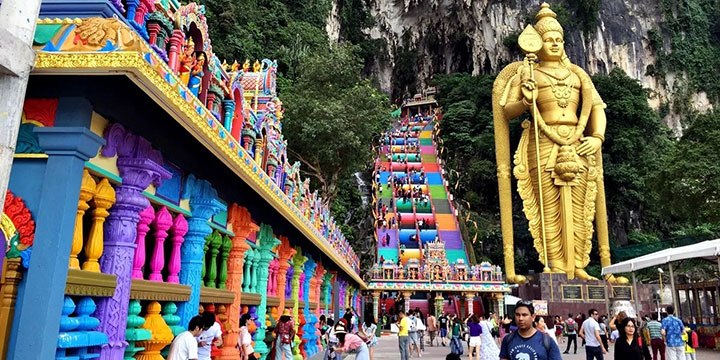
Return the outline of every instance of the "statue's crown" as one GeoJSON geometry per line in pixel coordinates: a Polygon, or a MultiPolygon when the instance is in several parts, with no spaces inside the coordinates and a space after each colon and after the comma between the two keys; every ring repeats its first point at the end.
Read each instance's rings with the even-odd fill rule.
{"type": "Polygon", "coordinates": [[[564,35],[564,31],[561,25],[557,20],[557,14],[550,9],[550,5],[548,3],[544,2],[541,6],[540,10],[535,17],[536,23],[534,27],[537,32],[541,35],[547,32],[552,31],[557,31],[564,35]]]}

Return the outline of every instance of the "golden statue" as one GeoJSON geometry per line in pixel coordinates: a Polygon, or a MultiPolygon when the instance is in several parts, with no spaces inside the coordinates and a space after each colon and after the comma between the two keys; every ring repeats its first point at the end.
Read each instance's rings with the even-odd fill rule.
{"type": "MultiPolygon", "coordinates": [[[[510,167],[509,121],[528,111],[533,116],[522,123],[523,132],[514,157],[514,174],[518,181],[518,191],[523,201],[523,210],[529,222],[529,228],[541,261],[545,266],[545,272],[564,273],[571,279],[593,280],[583,269],[588,265],[594,219],[597,225],[600,258],[603,266],[610,265],[610,258],[602,167],[601,149],[606,126],[605,105],[586,72],[569,61],[564,50],[564,31],[548,3],[543,3],[535,19],[535,27],[528,25],[517,41],[527,56],[523,61],[510,64],[499,73],[494,84],[492,94],[502,234],[507,278],[509,282],[522,283],[526,277],[515,274],[513,239],[510,167]]],[[[612,278],[611,281],[625,280],[612,278]]]]}

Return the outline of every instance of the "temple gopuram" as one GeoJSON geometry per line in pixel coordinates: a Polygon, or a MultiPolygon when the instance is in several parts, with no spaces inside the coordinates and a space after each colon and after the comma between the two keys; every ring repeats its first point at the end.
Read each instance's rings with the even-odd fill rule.
{"type": "Polygon", "coordinates": [[[377,248],[377,260],[372,270],[372,281],[367,285],[373,297],[373,311],[376,316],[418,309],[424,313],[454,313],[464,317],[471,313],[487,314],[490,310],[503,317],[504,307],[504,295],[511,290],[505,282],[501,267],[485,262],[469,264],[468,249],[465,245],[441,162],[438,157],[438,124],[442,118],[432,89],[406,100],[394,115],[398,118],[384,136],[378,151],[374,175],[374,208],[377,248]]]}
{"type": "Polygon", "coordinates": [[[193,3],[182,5],[176,0],[44,0],[33,42],[38,57],[29,81],[0,232],[6,244],[1,286],[3,300],[0,310],[0,357],[10,359],[162,359],[175,335],[185,330],[190,319],[199,313],[213,312],[223,328],[224,347],[212,350],[214,359],[237,359],[238,324],[241,314],[251,314],[255,352],[265,359],[273,353],[273,338],[269,330],[283,313],[292,313],[298,335],[294,355],[305,359],[322,350],[316,325],[321,314],[333,314],[337,320],[348,306],[362,311],[362,291],[368,287],[359,275],[358,259],[320,198],[300,176],[299,164],[287,162],[287,143],[282,134],[283,105],[276,92],[277,63],[271,60],[226,62],[214,55],[203,6],[193,3]]]}

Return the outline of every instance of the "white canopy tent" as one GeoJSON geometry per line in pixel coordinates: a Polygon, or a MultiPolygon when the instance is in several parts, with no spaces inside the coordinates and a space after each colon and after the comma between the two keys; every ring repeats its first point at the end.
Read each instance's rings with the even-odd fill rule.
{"type": "MultiPolygon", "coordinates": [[[[601,270],[603,275],[631,272],[633,277],[633,292],[637,292],[635,275],[635,271],[659,265],[668,264],[670,272],[671,286],[673,302],[674,307],[677,308],[677,296],[675,288],[674,276],[672,262],[688,259],[699,258],[710,260],[716,259],[720,271],[720,239],[715,239],[681,247],[666,249],[605,267],[601,270]]],[[[636,308],[637,306],[637,296],[635,296],[636,308]]]]}

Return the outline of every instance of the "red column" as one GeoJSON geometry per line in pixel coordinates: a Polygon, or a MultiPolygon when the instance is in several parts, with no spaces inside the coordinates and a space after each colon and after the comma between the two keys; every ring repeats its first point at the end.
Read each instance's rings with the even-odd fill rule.
{"type": "Polygon", "coordinates": [[[178,30],[174,30],[170,39],[170,47],[168,55],[168,64],[173,72],[177,73],[179,69],[178,57],[184,38],[182,31],[178,30]]]}

